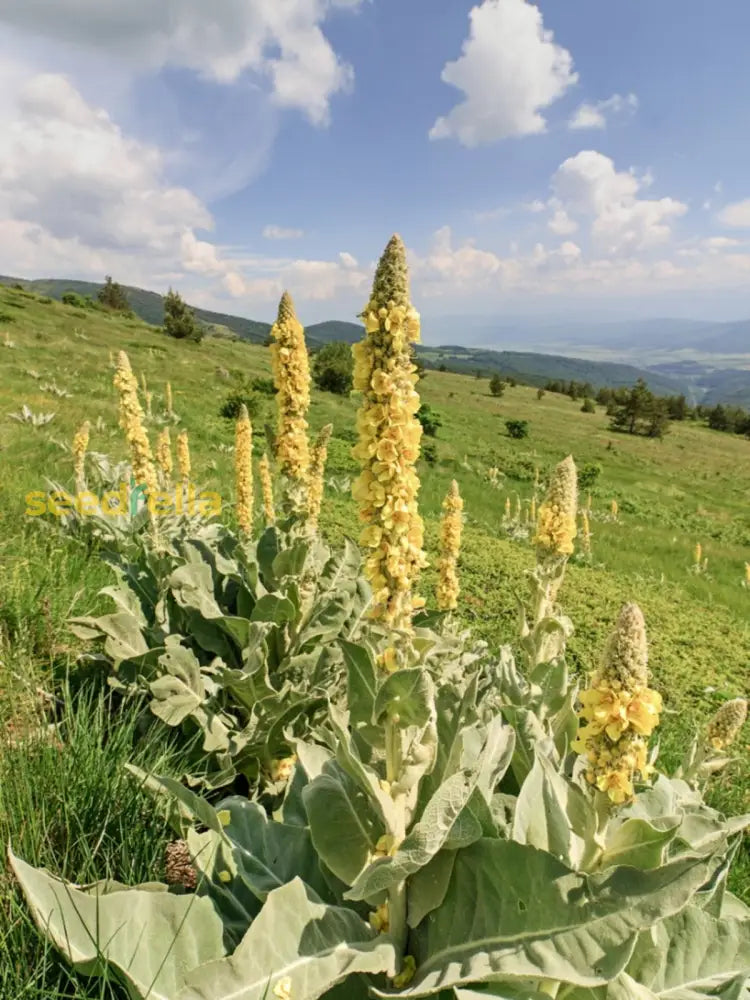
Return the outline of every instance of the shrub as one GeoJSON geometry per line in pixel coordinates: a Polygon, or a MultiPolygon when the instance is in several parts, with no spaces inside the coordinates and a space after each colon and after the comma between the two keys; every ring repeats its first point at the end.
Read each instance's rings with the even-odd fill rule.
{"type": "Polygon", "coordinates": [[[316,353],[312,360],[312,376],[315,384],[320,390],[342,395],[348,395],[352,388],[353,372],[353,357],[351,347],[348,343],[335,341],[327,344],[316,353]]]}
{"type": "Polygon", "coordinates": [[[597,481],[602,471],[601,465],[594,463],[590,463],[581,467],[578,471],[578,480],[579,488],[583,490],[588,490],[593,488],[597,481]]]}
{"type": "Polygon", "coordinates": [[[416,415],[422,426],[424,434],[430,437],[435,437],[439,428],[442,426],[442,420],[439,414],[431,408],[429,404],[423,403],[420,407],[416,415]]]}
{"type": "Polygon", "coordinates": [[[594,400],[586,396],[581,407],[581,412],[586,413],[596,413],[596,406],[594,400]]]}
{"type": "Polygon", "coordinates": [[[81,309],[89,308],[91,304],[91,300],[86,298],[71,290],[68,290],[61,295],[61,302],[66,305],[81,309]]]}
{"type": "Polygon", "coordinates": [[[510,420],[506,420],[505,424],[508,435],[512,438],[517,439],[522,439],[527,437],[529,432],[528,421],[515,419],[510,420]]]}
{"type": "Polygon", "coordinates": [[[170,288],[164,300],[164,314],[163,329],[166,334],[176,339],[186,339],[199,343],[203,338],[203,329],[196,319],[192,310],[184,301],[179,294],[170,288]]]}
{"type": "Polygon", "coordinates": [[[240,387],[230,392],[221,405],[219,411],[219,415],[224,418],[235,420],[238,418],[242,405],[247,407],[248,414],[252,420],[257,418],[260,412],[261,406],[261,400],[258,394],[248,390],[244,387],[240,387]]]}
{"type": "Polygon", "coordinates": [[[114,282],[111,276],[106,276],[104,286],[99,290],[97,298],[100,303],[108,310],[121,312],[130,312],[130,305],[124,290],[117,282],[114,282]]]}
{"type": "Polygon", "coordinates": [[[506,385],[505,381],[497,374],[494,374],[490,380],[489,386],[490,392],[493,397],[502,397],[505,391],[506,385]]]}
{"type": "Polygon", "coordinates": [[[252,391],[264,395],[271,396],[275,395],[277,391],[273,379],[265,377],[256,377],[251,380],[250,385],[252,391]]]}
{"type": "Polygon", "coordinates": [[[421,446],[421,457],[428,465],[432,466],[436,464],[438,459],[437,452],[437,447],[434,441],[424,441],[421,446]]]}
{"type": "Polygon", "coordinates": [[[537,399],[540,400],[546,395],[545,389],[540,387],[537,391],[537,399]]]}

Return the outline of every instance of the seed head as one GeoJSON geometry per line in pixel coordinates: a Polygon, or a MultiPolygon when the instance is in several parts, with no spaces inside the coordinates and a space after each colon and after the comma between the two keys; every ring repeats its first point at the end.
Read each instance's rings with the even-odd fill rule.
{"type": "Polygon", "coordinates": [[[547,495],[540,507],[537,527],[536,542],[538,556],[541,560],[548,556],[564,557],[573,553],[576,534],[577,499],[577,473],[573,457],[569,456],[557,465],[552,475],[547,495]]]}
{"type": "Polygon", "coordinates": [[[623,606],[620,612],[615,629],[609,638],[600,672],[602,678],[613,689],[633,690],[639,687],[646,687],[648,682],[648,645],[645,621],[641,610],[637,604],[631,603],[623,606]]]}
{"type": "Polygon", "coordinates": [[[180,885],[189,890],[195,889],[197,884],[197,871],[191,859],[187,843],[183,840],[178,840],[166,845],[166,872],[165,881],[171,885],[180,885]]]}
{"type": "Polygon", "coordinates": [[[709,724],[707,732],[707,738],[710,745],[717,750],[723,750],[731,745],[739,734],[746,721],[748,713],[748,701],[742,698],[737,698],[726,702],[720,707],[709,724]]]}

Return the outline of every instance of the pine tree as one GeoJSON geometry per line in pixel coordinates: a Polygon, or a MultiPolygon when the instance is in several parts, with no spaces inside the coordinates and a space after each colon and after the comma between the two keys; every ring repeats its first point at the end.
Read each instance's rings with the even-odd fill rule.
{"type": "Polygon", "coordinates": [[[120,284],[113,281],[112,276],[105,276],[105,283],[99,291],[97,297],[99,302],[106,308],[114,311],[131,312],[130,305],[124,290],[120,284]]]}
{"type": "Polygon", "coordinates": [[[164,315],[163,328],[165,333],[177,339],[188,339],[199,342],[202,338],[203,332],[195,317],[194,313],[177,292],[170,289],[164,299],[164,315]]]}

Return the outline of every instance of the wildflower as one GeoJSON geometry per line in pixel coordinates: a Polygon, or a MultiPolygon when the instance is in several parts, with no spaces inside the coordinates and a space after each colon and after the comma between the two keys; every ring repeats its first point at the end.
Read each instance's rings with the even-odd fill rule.
{"type": "Polygon", "coordinates": [[[170,486],[173,467],[170,436],[168,428],[164,428],[160,433],[157,439],[156,450],[156,460],[160,470],[164,486],[168,488],[170,486]]]}
{"type": "Polygon", "coordinates": [[[90,426],[89,421],[85,421],[74,435],[72,447],[76,488],[80,490],[85,486],[85,457],[89,442],[90,426]]]}
{"type": "Polygon", "coordinates": [[[742,698],[736,698],[724,703],[716,713],[709,724],[707,732],[707,741],[713,749],[721,751],[730,746],[734,741],[745,723],[748,713],[748,701],[742,698]]]}
{"type": "Polygon", "coordinates": [[[288,500],[289,505],[295,512],[304,508],[305,487],[310,461],[307,435],[308,425],[306,417],[310,401],[310,384],[309,361],[302,327],[297,318],[292,300],[288,293],[284,292],[280,302],[277,321],[272,328],[271,334],[274,339],[271,349],[272,366],[277,393],[278,417],[278,428],[275,451],[282,474],[289,479],[292,487],[288,500]]]}
{"type": "Polygon", "coordinates": [[[141,372],[141,387],[144,397],[148,394],[148,389],[146,377],[144,372],[141,372]]]}
{"type": "Polygon", "coordinates": [[[456,608],[458,603],[457,599],[460,591],[457,569],[462,530],[462,512],[464,504],[459,492],[457,482],[453,479],[448,493],[441,506],[444,512],[441,524],[441,556],[439,564],[439,580],[437,588],[437,601],[440,610],[451,610],[456,608]]]}
{"type": "Polygon", "coordinates": [[[138,399],[138,385],[126,353],[122,350],[118,356],[117,367],[114,378],[114,384],[119,396],[120,425],[124,431],[130,448],[133,473],[136,483],[145,486],[149,496],[153,496],[157,491],[157,479],[148,437],[143,426],[143,412],[138,399]]]}
{"type": "Polygon", "coordinates": [[[386,902],[378,905],[375,911],[369,913],[369,923],[377,933],[388,933],[390,925],[389,918],[389,912],[388,903],[386,902]]]}
{"type": "Polygon", "coordinates": [[[589,555],[591,551],[591,540],[590,523],[588,509],[584,509],[581,513],[582,530],[581,531],[581,547],[584,554],[589,555]]]}
{"type": "Polygon", "coordinates": [[[645,621],[638,605],[628,604],[621,610],[616,627],[608,642],[601,666],[591,676],[588,688],[579,694],[581,726],[571,748],[586,758],[586,777],[589,783],[608,795],[613,804],[621,804],[633,796],[633,783],[637,775],[646,780],[652,769],[648,762],[647,739],[659,723],[662,701],[660,694],[648,687],[648,650],[645,621]]]}
{"type": "Polygon", "coordinates": [[[744,581],[746,586],[750,587],[750,563],[745,562],[745,579],[744,581]]]}
{"type": "Polygon", "coordinates": [[[166,415],[171,416],[173,412],[173,403],[171,383],[167,381],[165,389],[165,403],[166,415]]]}
{"type": "Polygon", "coordinates": [[[307,502],[308,506],[308,527],[311,532],[315,531],[317,527],[321,508],[324,488],[324,475],[328,446],[333,428],[330,423],[322,428],[314,445],[311,452],[307,502]]]}
{"type": "Polygon", "coordinates": [[[511,502],[510,497],[506,497],[505,504],[505,513],[504,515],[506,519],[510,519],[511,513],[511,502]]]}
{"type": "Polygon", "coordinates": [[[694,566],[698,569],[700,568],[702,560],[702,546],[700,542],[697,542],[694,548],[693,555],[693,562],[694,566]]]}
{"type": "Polygon", "coordinates": [[[189,890],[195,889],[197,884],[197,872],[190,855],[187,843],[183,840],[177,840],[167,845],[165,853],[166,868],[165,881],[171,885],[180,885],[189,890]]]}
{"type": "Polygon", "coordinates": [[[292,1000],[292,992],[291,994],[292,982],[291,977],[285,976],[278,980],[273,989],[273,995],[279,1000],[292,1000]]]}
{"type": "Polygon", "coordinates": [[[178,469],[181,481],[185,485],[189,483],[191,471],[191,464],[188,437],[188,434],[186,430],[182,430],[178,435],[176,448],[177,454],[178,469]]]}
{"type": "Polygon", "coordinates": [[[572,456],[567,456],[554,470],[546,497],[540,507],[535,540],[539,557],[543,558],[549,555],[558,558],[570,555],[574,550],[573,542],[576,534],[577,494],[577,472],[572,456]]]}
{"type": "Polygon", "coordinates": [[[253,509],[252,445],[252,429],[246,405],[242,403],[236,424],[235,441],[235,470],[236,492],[236,507],[238,523],[243,534],[250,535],[252,531],[253,509]]]}
{"type": "Polygon", "coordinates": [[[423,523],[418,511],[417,496],[420,484],[415,469],[419,454],[422,429],[415,415],[420,405],[415,386],[418,378],[410,353],[410,344],[419,340],[419,315],[410,304],[405,249],[399,236],[392,237],[377,267],[371,298],[364,311],[365,339],[354,346],[354,387],[364,394],[357,419],[359,441],[352,453],[363,469],[353,486],[353,495],[359,504],[360,518],[367,526],[360,544],[371,551],[365,562],[365,573],[373,587],[372,616],[398,629],[410,629],[414,604],[413,589],[425,559],[423,551],[423,523]]]}
{"type": "Polygon", "coordinates": [[[259,474],[263,496],[264,510],[265,517],[267,524],[275,524],[275,514],[273,492],[270,467],[268,456],[264,453],[259,462],[259,474]]]}
{"type": "Polygon", "coordinates": [[[271,762],[271,766],[270,770],[271,778],[274,782],[286,781],[290,778],[297,760],[297,756],[293,755],[283,759],[275,759],[271,762]]]}
{"type": "Polygon", "coordinates": [[[532,496],[529,507],[529,519],[532,524],[536,523],[537,515],[537,504],[536,497],[532,496]]]}
{"type": "Polygon", "coordinates": [[[149,391],[145,391],[144,394],[146,405],[146,414],[148,418],[152,418],[152,403],[153,393],[149,391]]]}
{"type": "Polygon", "coordinates": [[[618,520],[619,508],[617,500],[613,499],[611,502],[610,509],[611,516],[614,520],[618,520]]]}

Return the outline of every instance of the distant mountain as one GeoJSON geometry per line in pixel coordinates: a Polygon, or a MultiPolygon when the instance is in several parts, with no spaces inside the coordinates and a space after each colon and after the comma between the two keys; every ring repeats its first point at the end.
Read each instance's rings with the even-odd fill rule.
{"type": "Polygon", "coordinates": [[[543,386],[549,380],[589,382],[595,388],[609,387],[613,388],[632,385],[639,377],[644,378],[654,393],[661,395],[679,394],[685,391],[685,381],[629,365],[529,352],[497,351],[451,345],[447,346],[418,348],[419,357],[427,367],[438,368],[443,363],[449,370],[470,373],[481,372],[485,375],[499,373],[533,385],[543,386]]]}
{"type": "Polygon", "coordinates": [[[332,320],[319,323],[306,327],[305,334],[308,340],[323,342],[338,341],[352,344],[361,340],[365,329],[360,325],[349,322],[332,320]]]}

